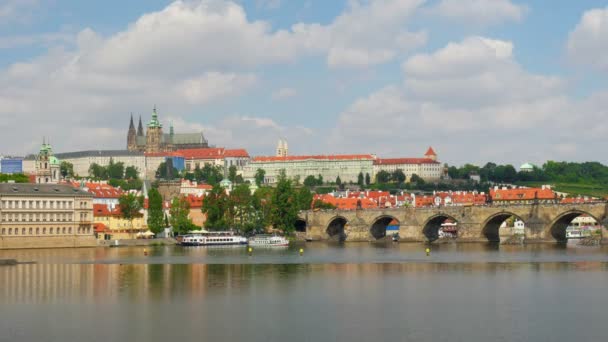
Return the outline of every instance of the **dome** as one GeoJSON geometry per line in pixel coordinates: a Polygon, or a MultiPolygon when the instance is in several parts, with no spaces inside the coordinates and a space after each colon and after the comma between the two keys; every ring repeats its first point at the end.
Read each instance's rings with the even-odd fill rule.
{"type": "Polygon", "coordinates": [[[530,170],[530,171],[534,169],[534,166],[532,164],[528,163],[524,163],[524,164],[520,166],[520,170],[530,170]]]}
{"type": "Polygon", "coordinates": [[[50,164],[53,165],[59,165],[60,163],[58,159],[54,156],[51,156],[49,159],[50,164]]]}
{"type": "Polygon", "coordinates": [[[228,179],[226,178],[224,179],[220,182],[220,185],[225,188],[230,188],[232,186],[232,182],[228,179]]]}

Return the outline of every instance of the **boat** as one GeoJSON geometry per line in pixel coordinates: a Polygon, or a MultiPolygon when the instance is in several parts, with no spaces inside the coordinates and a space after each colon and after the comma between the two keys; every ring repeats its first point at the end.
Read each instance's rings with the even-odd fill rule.
{"type": "Polygon", "coordinates": [[[249,246],[262,247],[287,247],[289,244],[289,240],[281,236],[273,235],[256,235],[250,238],[249,238],[248,242],[249,246]]]}
{"type": "Polygon", "coordinates": [[[235,234],[231,231],[219,231],[217,232],[207,232],[192,234],[188,234],[183,236],[178,240],[180,245],[185,246],[211,246],[234,245],[246,245],[248,240],[244,237],[235,234]]]}
{"type": "Polygon", "coordinates": [[[583,238],[583,234],[582,234],[581,230],[572,229],[566,231],[566,238],[569,239],[579,239],[583,238]]]}

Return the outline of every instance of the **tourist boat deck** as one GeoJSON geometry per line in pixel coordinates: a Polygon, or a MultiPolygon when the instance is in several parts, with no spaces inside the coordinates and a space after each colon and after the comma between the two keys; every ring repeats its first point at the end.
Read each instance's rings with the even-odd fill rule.
{"type": "Polygon", "coordinates": [[[251,237],[248,241],[249,246],[267,247],[287,247],[289,244],[289,240],[281,236],[273,235],[258,235],[251,237]]]}
{"type": "Polygon", "coordinates": [[[222,231],[220,232],[206,232],[194,233],[182,236],[180,240],[179,244],[183,246],[209,246],[232,245],[246,245],[248,240],[244,237],[237,235],[230,231],[222,231]]]}

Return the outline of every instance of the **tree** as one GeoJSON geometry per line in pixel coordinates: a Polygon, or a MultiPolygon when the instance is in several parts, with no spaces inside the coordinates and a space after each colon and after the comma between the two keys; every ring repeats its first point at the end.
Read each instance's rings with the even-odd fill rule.
{"type": "Polygon", "coordinates": [[[138,169],[134,166],[129,166],[125,168],[125,179],[128,179],[133,180],[138,179],[138,169]]]}
{"type": "Polygon", "coordinates": [[[260,168],[261,169],[257,169],[255,176],[255,182],[258,187],[260,187],[264,182],[264,180],[266,172],[265,170],[260,168]]]}
{"type": "Polygon", "coordinates": [[[361,172],[358,174],[357,183],[360,187],[362,187],[366,184],[364,184],[365,180],[364,176],[362,172],[361,172]]]}
{"type": "Polygon", "coordinates": [[[425,182],[421,177],[416,174],[412,174],[412,176],[410,178],[410,183],[415,183],[420,186],[421,185],[425,184],[425,182]]]}
{"type": "Polygon", "coordinates": [[[227,228],[228,224],[226,220],[226,214],[228,202],[227,196],[224,188],[219,183],[214,185],[211,191],[205,196],[201,210],[206,216],[205,227],[212,230],[221,230],[227,228]]]}
{"type": "Polygon", "coordinates": [[[277,184],[272,197],[272,208],[271,221],[274,228],[282,230],[285,234],[290,233],[294,230],[295,226],[294,226],[297,219],[297,199],[291,181],[287,178],[284,170],[282,170],[279,175],[277,184]]]}
{"type": "Polygon", "coordinates": [[[368,187],[371,183],[371,177],[369,173],[366,173],[365,178],[365,183],[368,187]]]}
{"type": "Polygon", "coordinates": [[[174,232],[176,232],[180,235],[183,235],[198,227],[194,225],[189,217],[189,209],[190,207],[187,198],[183,197],[177,197],[172,200],[170,211],[170,222],[174,232]]]}
{"type": "Polygon", "coordinates": [[[312,176],[314,175],[308,175],[304,180],[303,185],[309,188],[313,188],[314,187],[318,184],[317,181],[316,177],[312,176]]]}
{"type": "Polygon", "coordinates": [[[163,221],[164,216],[163,209],[163,201],[162,197],[160,193],[156,188],[151,188],[148,193],[148,216],[147,223],[150,231],[156,234],[160,233],[162,231],[164,222],[163,221]]]}
{"type": "Polygon", "coordinates": [[[312,208],[315,209],[336,209],[336,206],[330,203],[323,202],[322,200],[318,199],[312,203],[312,208]]]}
{"type": "Polygon", "coordinates": [[[306,187],[302,187],[297,191],[296,195],[297,199],[297,209],[300,210],[307,210],[311,209],[311,206],[313,198],[313,193],[306,187]]]}
{"type": "Polygon", "coordinates": [[[336,178],[336,185],[338,185],[340,187],[342,184],[341,178],[338,176],[336,178]]]}
{"type": "Polygon", "coordinates": [[[232,190],[228,199],[229,207],[228,213],[231,216],[229,220],[232,222],[232,226],[243,232],[249,232],[260,226],[260,216],[257,212],[254,205],[254,198],[247,184],[240,184],[232,190]]]}
{"type": "Polygon", "coordinates": [[[391,178],[391,174],[383,169],[376,174],[376,182],[380,184],[388,183],[389,182],[391,178]]]}
{"type": "Polygon", "coordinates": [[[109,164],[107,167],[107,172],[108,178],[115,179],[123,179],[124,175],[124,163],[122,162],[115,163],[113,159],[114,158],[110,158],[109,164]]]}
{"type": "Polygon", "coordinates": [[[165,228],[169,228],[170,226],[169,220],[167,214],[168,213],[164,213],[164,226],[165,228]]]}
{"type": "Polygon", "coordinates": [[[406,179],[406,175],[405,174],[401,169],[396,169],[391,175],[391,179],[395,182],[399,184],[404,183],[406,179]]]}
{"type": "Polygon", "coordinates": [[[259,187],[253,195],[253,205],[259,218],[259,223],[265,227],[271,225],[271,221],[272,211],[273,205],[272,200],[275,189],[271,187],[259,187]]]}
{"type": "Polygon", "coordinates": [[[237,184],[241,184],[245,183],[245,182],[242,175],[240,174],[238,174],[235,178],[234,183],[237,184]]]}
{"type": "Polygon", "coordinates": [[[317,183],[318,185],[322,185],[324,184],[324,180],[322,175],[320,173],[318,176],[317,183]]]}
{"type": "Polygon", "coordinates": [[[142,197],[139,197],[132,193],[127,193],[119,197],[119,206],[121,213],[123,219],[129,220],[132,232],[133,228],[133,219],[137,217],[141,216],[140,211],[142,209],[143,199],[142,197]]]}
{"type": "Polygon", "coordinates": [[[70,178],[74,177],[74,175],[73,164],[65,161],[62,161],[60,165],[60,172],[63,178],[70,178]]]}
{"type": "MultiPolygon", "coordinates": [[[[161,162],[158,167],[156,172],[155,175],[157,179],[168,179],[167,164],[166,162],[161,162]]],[[[179,172],[174,166],[173,169],[173,175],[177,175],[179,172]]]]}
{"type": "Polygon", "coordinates": [[[92,163],[89,167],[89,175],[94,178],[103,179],[107,179],[107,172],[106,168],[96,163],[92,163]]]}
{"type": "Polygon", "coordinates": [[[228,178],[232,183],[236,183],[235,182],[237,175],[237,170],[236,166],[233,165],[229,167],[228,172],[228,178]]]}

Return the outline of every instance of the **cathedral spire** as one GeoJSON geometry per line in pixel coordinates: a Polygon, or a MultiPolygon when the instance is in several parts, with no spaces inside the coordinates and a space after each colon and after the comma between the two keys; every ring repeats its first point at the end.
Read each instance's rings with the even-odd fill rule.
{"type": "Polygon", "coordinates": [[[142,122],[141,118],[141,114],[139,117],[139,122],[137,132],[137,136],[143,136],[144,134],[142,122]]]}
{"type": "Polygon", "coordinates": [[[132,112],[130,116],[130,121],[129,130],[134,129],[133,116],[132,112]]]}

